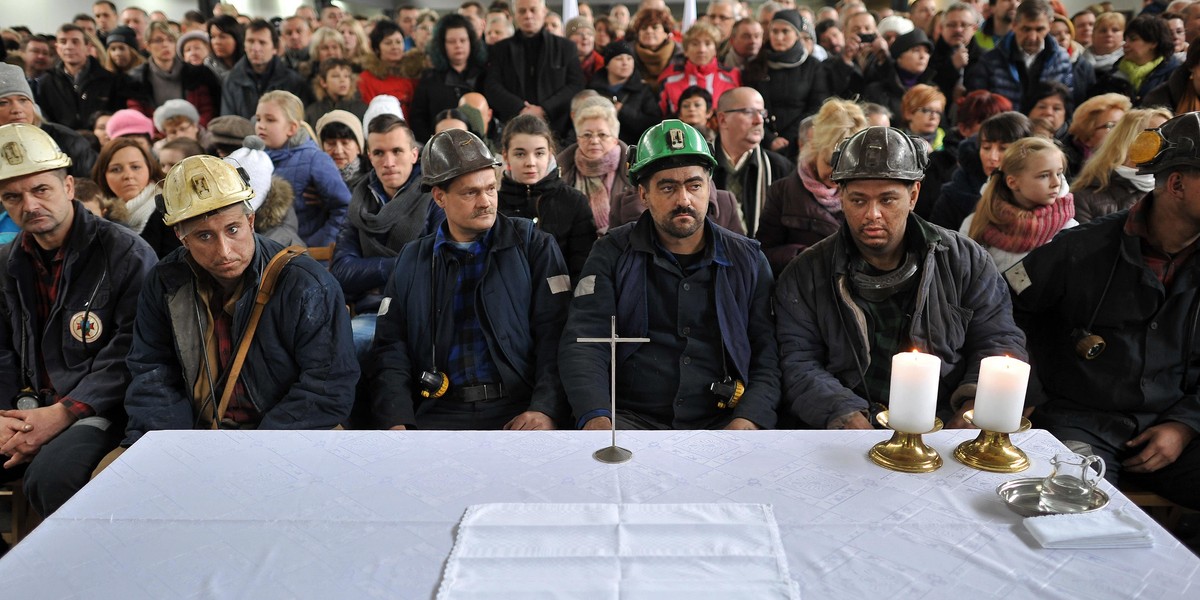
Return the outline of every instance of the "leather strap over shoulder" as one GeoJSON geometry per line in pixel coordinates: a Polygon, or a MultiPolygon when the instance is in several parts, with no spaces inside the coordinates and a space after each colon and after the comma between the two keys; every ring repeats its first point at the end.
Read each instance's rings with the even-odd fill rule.
{"type": "Polygon", "coordinates": [[[258,323],[265,306],[270,299],[280,274],[285,266],[296,257],[306,253],[306,247],[294,245],[285,248],[272,257],[262,275],[254,307],[245,331],[240,342],[219,403],[216,417],[213,421],[212,429],[218,429],[220,422],[228,408],[250,345],[254,337],[258,323]]]}

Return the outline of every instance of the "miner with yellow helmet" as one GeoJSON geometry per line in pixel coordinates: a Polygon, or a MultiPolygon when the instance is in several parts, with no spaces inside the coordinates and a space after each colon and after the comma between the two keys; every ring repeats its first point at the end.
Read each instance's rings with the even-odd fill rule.
{"type": "Polygon", "coordinates": [[[359,374],[350,335],[350,321],[340,287],[324,267],[303,253],[303,247],[287,247],[254,233],[253,189],[244,170],[218,158],[203,155],[188,157],[174,166],[164,179],[158,203],[165,224],[172,228],[183,246],[164,257],[148,278],[139,301],[138,325],[128,360],[133,376],[125,401],[130,421],[121,447],[128,447],[148,431],[164,429],[331,429],[343,424],[349,415],[359,374]]]}
{"type": "Polygon", "coordinates": [[[718,164],[702,133],[679,120],[667,120],[646,130],[628,152],[629,175],[646,210],[636,222],[616,227],[595,244],[578,280],[560,353],[562,379],[578,426],[587,429],[607,429],[615,422],[610,410],[609,369],[616,368],[616,392],[623,408],[614,416],[618,428],[657,429],[754,429],[775,427],[779,390],[779,373],[770,298],[773,279],[770,267],[757,242],[719,226],[708,215],[712,171],[718,164]],[[612,314],[620,337],[649,338],[651,342],[620,344],[616,365],[610,365],[610,350],[603,345],[574,343],[578,337],[609,337],[612,314]]]}
{"type": "Polygon", "coordinates": [[[0,454],[5,456],[0,482],[23,478],[26,492],[38,513],[47,517],[87,482],[98,461],[120,441],[124,393],[130,377],[125,361],[132,340],[137,295],[156,258],[150,247],[127,228],[102,220],[73,200],[75,181],[67,172],[72,161],[41,128],[27,124],[0,125],[0,203],[21,231],[0,250],[0,454]]]}
{"type": "Polygon", "coordinates": [[[1004,273],[1012,290],[1017,321],[1024,327],[1036,376],[1030,383],[1040,405],[1031,416],[1034,426],[1047,429],[1076,452],[1101,456],[1106,465],[1105,477],[1113,484],[1130,482],[1191,509],[1200,509],[1200,444],[1196,440],[1200,425],[1200,315],[1200,118],[1200,113],[1189,111],[1139,134],[1127,152],[1141,174],[1153,174],[1155,187],[1128,209],[1065,231],[1004,273]]]}

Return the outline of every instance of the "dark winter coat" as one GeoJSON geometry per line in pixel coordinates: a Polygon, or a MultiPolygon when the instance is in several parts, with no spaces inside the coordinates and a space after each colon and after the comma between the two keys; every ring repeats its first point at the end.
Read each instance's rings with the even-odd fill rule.
{"type": "Polygon", "coordinates": [[[509,217],[521,217],[533,220],[540,229],[552,235],[559,247],[573,282],[578,277],[597,237],[597,231],[588,198],[581,192],[566,184],[561,178],[557,169],[553,169],[534,185],[519,184],[506,172],[503,177],[499,193],[498,208],[499,212],[509,217]]]}

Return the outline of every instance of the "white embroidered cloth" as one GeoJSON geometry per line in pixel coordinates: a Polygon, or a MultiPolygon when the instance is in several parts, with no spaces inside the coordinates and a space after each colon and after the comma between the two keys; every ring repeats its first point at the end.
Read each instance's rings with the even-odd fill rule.
{"type": "Polygon", "coordinates": [[[1088,513],[1051,515],[1026,518],[1023,522],[1025,527],[1034,537],[1042,547],[1050,549],[1135,548],[1153,547],[1153,541],[1149,528],[1123,511],[1110,509],[1088,513]]]}
{"type": "Polygon", "coordinates": [[[505,503],[470,505],[458,527],[456,539],[437,596],[439,600],[505,598],[566,598],[586,600],[655,600],[719,598],[727,600],[799,599],[791,579],[773,511],[767,504],[535,504],[505,503]]]}

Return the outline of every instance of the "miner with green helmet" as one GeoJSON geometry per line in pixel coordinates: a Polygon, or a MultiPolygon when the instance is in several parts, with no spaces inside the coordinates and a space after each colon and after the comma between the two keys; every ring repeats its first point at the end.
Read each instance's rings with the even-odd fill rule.
{"type": "Polygon", "coordinates": [[[31,124],[13,123],[0,126],[0,203],[20,229],[12,241],[0,247],[0,455],[0,482],[23,480],[24,491],[35,511],[46,518],[89,481],[93,468],[120,441],[124,394],[131,375],[125,359],[131,345],[139,290],[157,259],[149,245],[129,229],[96,216],[74,199],[75,179],[68,173],[73,161],[43,129],[31,124]]]}
{"type": "Polygon", "coordinates": [[[614,425],[610,408],[610,368],[616,368],[617,427],[640,429],[754,429],[775,427],[779,393],[779,373],[770,300],[773,277],[757,242],[723,228],[707,218],[712,171],[717,164],[702,134],[679,120],[667,120],[648,129],[627,155],[630,179],[647,209],[637,221],[614,228],[595,244],[575,289],[569,318],[560,349],[560,370],[577,428],[604,429],[614,425]],[[620,337],[649,338],[651,342],[621,344],[613,366],[607,346],[574,342],[579,337],[608,337],[613,315],[620,337]]]}

